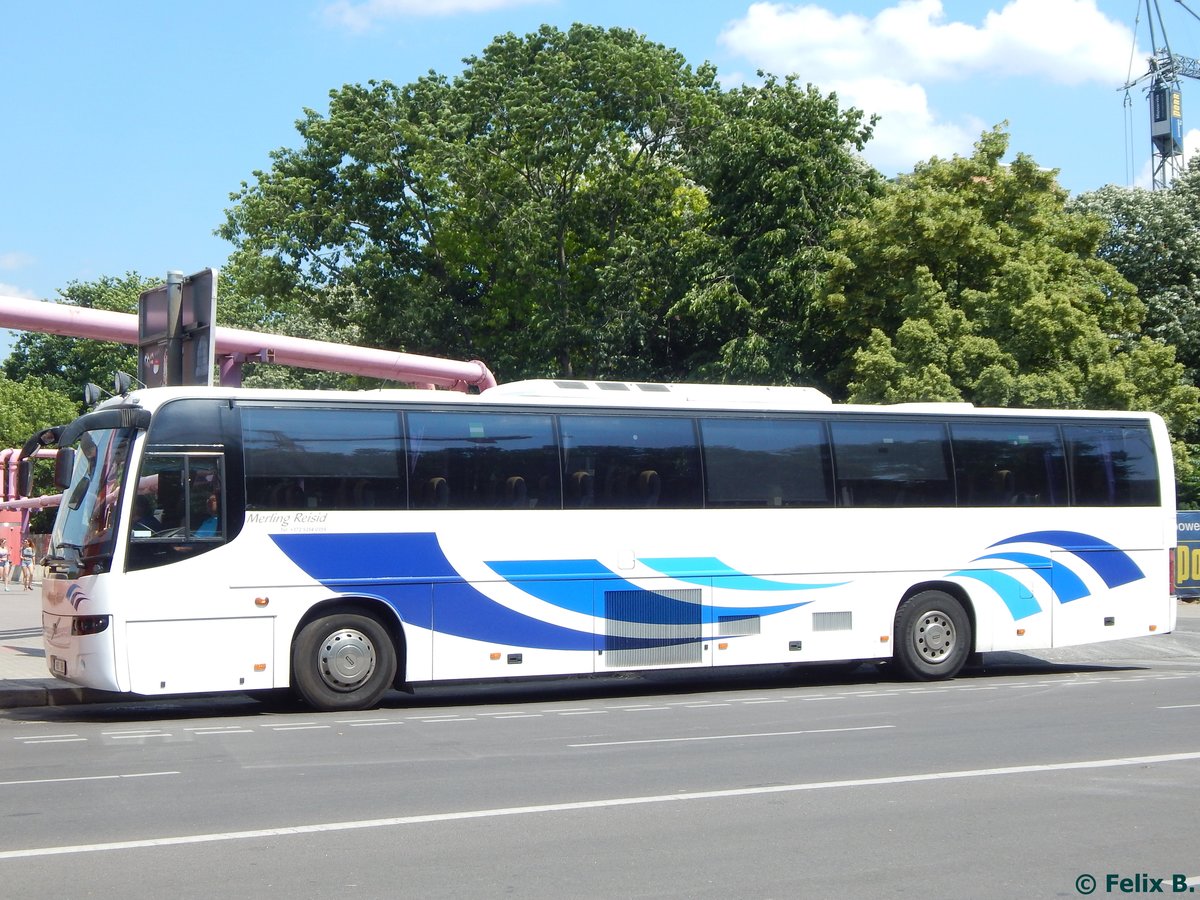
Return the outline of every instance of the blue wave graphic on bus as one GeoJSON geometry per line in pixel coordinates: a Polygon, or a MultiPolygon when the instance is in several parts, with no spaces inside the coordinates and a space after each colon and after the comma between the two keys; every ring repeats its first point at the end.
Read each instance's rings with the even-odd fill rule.
{"type": "Polygon", "coordinates": [[[714,586],[745,591],[785,591],[808,590],[841,586],[849,582],[805,583],[791,583],[747,575],[731,567],[714,557],[684,557],[680,558],[639,558],[639,562],[660,573],[676,580],[707,586],[710,578],[721,578],[719,584],[714,582],[714,586]]]}
{"type": "MultiPolygon", "coordinates": [[[[275,534],[270,537],[285,554],[310,577],[333,590],[377,597],[393,607],[405,622],[432,630],[436,627],[432,585],[437,587],[436,629],[439,633],[476,640],[555,650],[594,650],[598,640],[616,641],[621,649],[653,648],[704,640],[697,637],[614,637],[548,623],[500,604],[467,582],[448,560],[434,533],[372,534],[275,534]]],[[[599,580],[608,591],[630,591],[645,595],[646,601],[623,605],[624,613],[608,620],[639,625],[671,626],[695,620],[699,612],[709,624],[719,615],[768,615],[805,605],[800,603],[766,607],[726,607],[697,609],[697,605],[633,585],[594,560],[554,560],[488,564],[517,589],[560,608],[593,615],[593,583],[599,580]],[[536,573],[558,575],[562,581],[537,580],[536,573]],[[500,570],[514,573],[511,579],[500,570]]]]}
{"type": "Polygon", "coordinates": [[[492,600],[467,583],[447,559],[434,533],[369,534],[272,534],[271,539],[303,572],[334,591],[377,597],[392,606],[405,622],[425,629],[434,630],[433,584],[438,587],[438,632],[470,639],[545,649],[570,650],[593,650],[593,633],[559,626],[521,614],[492,600]]]}
{"type": "MultiPolygon", "coordinates": [[[[991,548],[1012,544],[1039,544],[1070,553],[1095,572],[1110,589],[1141,579],[1146,576],[1128,554],[1094,535],[1071,531],[1040,531],[1016,535],[994,543],[991,548]]],[[[1090,592],[1082,578],[1065,563],[1047,556],[1014,550],[989,554],[975,558],[974,562],[997,560],[1014,563],[1036,574],[1050,589],[1059,602],[1064,604],[1089,596],[1090,592]]],[[[1006,605],[1015,621],[1041,612],[1041,607],[1020,580],[995,568],[960,569],[949,575],[977,580],[991,587],[1006,605]]]]}
{"type": "Polygon", "coordinates": [[[73,608],[78,611],[84,602],[89,602],[90,598],[86,594],[77,584],[71,584],[66,591],[66,599],[73,608]]]}
{"type": "Polygon", "coordinates": [[[1019,580],[1003,572],[992,569],[979,569],[977,570],[962,570],[951,573],[951,576],[970,578],[980,581],[993,589],[1009,610],[1015,621],[1041,612],[1041,607],[1019,580]]]}
{"type": "MultiPolygon", "coordinates": [[[[624,621],[637,621],[644,624],[656,624],[666,615],[673,622],[682,620],[670,616],[669,610],[672,603],[682,604],[684,610],[695,605],[683,600],[673,601],[663,593],[653,592],[629,582],[596,560],[544,560],[490,561],[486,564],[507,581],[535,598],[564,610],[593,616],[594,600],[592,580],[602,581],[604,590],[656,593],[655,601],[635,620],[625,616],[624,621]]],[[[707,606],[703,611],[705,624],[710,624],[722,616],[767,616],[805,606],[810,600],[795,603],[765,606],[707,606]]],[[[746,582],[763,581],[767,584],[777,584],[737,573],[731,584],[722,578],[721,586],[746,590],[764,590],[759,587],[749,588],[742,586],[746,582]]],[[[708,578],[679,576],[663,571],[676,580],[707,586],[708,578]]],[[[798,590],[825,585],[788,585],[791,589],[798,590]]],[[[679,570],[695,572],[697,566],[687,565],[679,570]]],[[[690,564],[691,560],[669,560],[674,563],[690,564]]],[[[736,571],[716,561],[726,571],[732,573],[736,571]]],[[[649,560],[638,560],[649,565],[649,560]]]]}
{"type": "Polygon", "coordinates": [[[1128,554],[1106,541],[1092,535],[1071,531],[1040,531],[1017,535],[994,543],[992,547],[1017,543],[1039,543],[1073,553],[1098,574],[1110,589],[1141,579],[1146,576],[1128,554]]]}

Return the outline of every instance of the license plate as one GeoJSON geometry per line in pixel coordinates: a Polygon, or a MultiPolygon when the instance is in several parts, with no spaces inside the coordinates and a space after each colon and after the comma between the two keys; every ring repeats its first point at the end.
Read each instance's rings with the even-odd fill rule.
{"type": "Polygon", "coordinates": [[[53,674],[57,676],[66,677],[67,673],[67,664],[65,659],[54,656],[50,656],[50,667],[53,674]]]}

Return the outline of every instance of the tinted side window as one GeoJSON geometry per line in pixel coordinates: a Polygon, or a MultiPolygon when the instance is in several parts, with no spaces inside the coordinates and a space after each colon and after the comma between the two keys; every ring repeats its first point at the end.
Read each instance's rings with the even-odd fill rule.
{"type": "Polygon", "coordinates": [[[807,507],[832,505],[833,496],[829,449],[823,423],[803,420],[775,420],[707,419],[700,422],[704,452],[706,507],[807,507]]]}
{"type": "Polygon", "coordinates": [[[230,413],[228,401],[190,398],[172,401],[162,406],[154,416],[147,441],[155,446],[172,445],[201,446],[225,443],[225,425],[230,413]]]}
{"type": "Polygon", "coordinates": [[[247,499],[247,509],[403,509],[406,505],[401,413],[396,410],[376,409],[243,406],[241,410],[247,499]]]}
{"type": "Polygon", "coordinates": [[[1161,503],[1153,441],[1148,425],[1066,425],[1063,430],[1067,445],[1074,505],[1087,506],[1152,506],[1161,503]]]}
{"type": "Polygon", "coordinates": [[[849,421],[831,423],[836,475],[837,501],[839,505],[861,507],[951,506],[955,504],[954,485],[951,477],[945,427],[936,423],[881,421],[849,421]]]}
{"type": "Polygon", "coordinates": [[[984,423],[972,422],[953,422],[951,431],[960,506],[983,507],[1020,505],[1041,506],[1067,505],[1065,459],[1059,431],[1056,425],[1021,422],[984,423]]]}
{"type": "Polygon", "coordinates": [[[411,502],[412,508],[497,509],[561,508],[557,445],[552,416],[481,411],[409,412],[408,416],[411,502]]]}
{"type": "Polygon", "coordinates": [[[580,416],[560,416],[563,445],[564,502],[567,507],[634,508],[644,507],[681,508],[699,507],[701,503],[700,455],[691,418],[608,415],[580,416]]]}

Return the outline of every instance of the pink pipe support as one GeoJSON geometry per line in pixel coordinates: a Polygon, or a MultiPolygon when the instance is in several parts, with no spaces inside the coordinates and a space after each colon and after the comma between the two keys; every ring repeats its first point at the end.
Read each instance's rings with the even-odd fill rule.
{"type": "MultiPolygon", "coordinates": [[[[278,335],[264,334],[218,326],[213,331],[217,356],[243,355],[282,365],[341,372],[410,384],[432,385],[465,392],[472,386],[485,390],[496,385],[495,376],[479,360],[459,361],[278,335]]],[[[138,343],[138,321],[134,315],[0,295],[0,327],[133,344],[138,343]]]]}
{"type": "Polygon", "coordinates": [[[3,473],[2,500],[14,499],[16,495],[15,471],[17,458],[21,450],[13,448],[0,450],[0,469],[3,473]]]}
{"type": "MultiPolygon", "coordinates": [[[[16,448],[0,449],[0,464],[3,468],[0,475],[4,482],[3,500],[0,500],[0,509],[20,509],[26,511],[23,521],[23,526],[27,521],[27,513],[28,509],[55,506],[61,504],[62,493],[34,498],[21,498],[17,488],[17,476],[20,459],[20,449],[16,448]]],[[[34,452],[30,458],[39,459],[53,459],[57,454],[57,450],[43,448],[34,452]]]]}

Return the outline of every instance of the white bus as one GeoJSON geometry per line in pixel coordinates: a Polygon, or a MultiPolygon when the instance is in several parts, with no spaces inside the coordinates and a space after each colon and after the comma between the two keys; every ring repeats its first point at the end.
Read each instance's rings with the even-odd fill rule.
{"type": "Polygon", "coordinates": [[[966,404],[836,405],[813,389],[536,380],[504,385],[473,396],[421,390],[346,393],[159,387],[114,398],[41,440],[60,442],[57,478],[65,489],[53,536],[43,615],[47,663],[53,675],[87,687],[147,695],[291,688],[318,710],[360,709],[376,705],[385,691],[441,681],[605,673],[666,668],[884,660],[909,679],[952,678],[974,653],[1031,650],[1169,632],[1175,625],[1171,564],[1176,532],[1172,462],[1165,424],[1151,413],[977,409],[966,404]]]}

